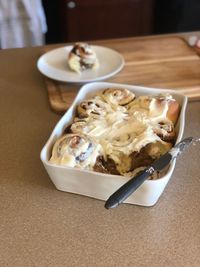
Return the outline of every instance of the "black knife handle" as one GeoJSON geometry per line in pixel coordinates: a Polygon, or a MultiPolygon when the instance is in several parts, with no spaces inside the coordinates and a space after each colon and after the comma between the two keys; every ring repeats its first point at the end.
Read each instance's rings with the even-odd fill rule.
{"type": "Polygon", "coordinates": [[[151,166],[140,172],[136,176],[132,178],[109,197],[105,204],[105,208],[109,209],[110,208],[115,208],[131,195],[143,182],[156,170],[151,166]]]}

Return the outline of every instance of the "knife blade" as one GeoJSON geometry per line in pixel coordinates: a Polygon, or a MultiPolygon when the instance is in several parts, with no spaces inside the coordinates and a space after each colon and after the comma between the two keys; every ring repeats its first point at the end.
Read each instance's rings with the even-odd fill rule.
{"type": "Polygon", "coordinates": [[[149,166],[132,178],[127,182],[123,185],[115,192],[109,197],[105,204],[105,208],[108,209],[117,207],[119,205],[125,200],[151,175],[156,171],[160,171],[164,169],[167,165],[184,151],[186,147],[187,147],[193,142],[194,138],[192,137],[188,137],[181,141],[177,144],[169,151],[158,159],[156,160],[149,166]]]}

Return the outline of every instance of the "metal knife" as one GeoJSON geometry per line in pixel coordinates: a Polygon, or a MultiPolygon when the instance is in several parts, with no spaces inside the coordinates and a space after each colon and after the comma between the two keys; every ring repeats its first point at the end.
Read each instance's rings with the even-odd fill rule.
{"type": "Polygon", "coordinates": [[[138,174],[132,178],[109,197],[105,204],[105,208],[109,209],[117,207],[120,204],[130,196],[146,179],[156,171],[160,171],[164,169],[167,165],[185,150],[185,148],[189,146],[194,140],[194,138],[192,137],[188,137],[177,144],[169,151],[158,159],[153,162],[153,163],[138,174]]]}

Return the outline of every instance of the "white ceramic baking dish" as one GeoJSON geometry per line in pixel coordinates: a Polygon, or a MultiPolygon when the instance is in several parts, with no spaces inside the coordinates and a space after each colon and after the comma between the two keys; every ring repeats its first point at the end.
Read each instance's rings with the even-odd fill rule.
{"type": "MultiPolygon", "coordinates": [[[[123,176],[106,174],[100,173],[68,167],[52,165],[49,161],[53,145],[55,142],[62,134],[67,125],[71,123],[74,116],[77,104],[95,94],[96,92],[104,89],[110,87],[126,88],[134,92],[136,96],[143,95],[154,95],[167,92],[171,93],[181,106],[181,110],[177,125],[176,123],[177,138],[176,142],[178,142],[182,139],[185,121],[185,114],[187,102],[187,97],[183,95],[175,93],[175,91],[169,90],[164,90],[121,84],[101,82],[97,82],[95,83],[90,83],[83,86],[80,90],[72,105],[56,125],[50,137],[41,152],[40,157],[52,181],[57,189],[63,191],[79,194],[102,200],[107,200],[109,196],[119,188],[123,184],[128,181],[128,178],[123,176]]],[[[167,171],[161,178],[154,180],[146,180],[130,197],[126,199],[125,203],[135,204],[145,206],[152,206],[157,202],[169,180],[172,175],[175,165],[175,160],[170,165],[167,171]]]]}

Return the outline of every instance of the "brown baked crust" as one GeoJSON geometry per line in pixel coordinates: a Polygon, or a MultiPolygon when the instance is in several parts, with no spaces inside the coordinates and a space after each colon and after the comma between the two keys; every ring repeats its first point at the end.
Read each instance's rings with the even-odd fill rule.
{"type": "Polygon", "coordinates": [[[131,153],[130,158],[131,156],[131,167],[130,171],[132,171],[137,168],[150,165],[154,160],[148,153],[148,145],[144,147],[139,151],[141,152],[135,152],[131,153]]]}
{"type": "Polygon", "coordinates": [[[176,124],[177,121],[179,116],[180,110],[180,105],[177,101],[173,99],[174,100],[169,101],[168,106],[167,118],[175,124],[176,124]]]}
{"type": "Polygon", "coordinates": [[[117,167],[115,163],[111,158],[107,158],[107,160],[104,160],[104,158],[99,156],[97,159],[96,164],[94,166],[94,171],[105,173],[109,174],[120,175],[120,174],[117,169],[117,167]]]}
{"type": "Polygon", "coordinates": [[[176,133],[173,123],[170,121],[160,121],[156,126],[154,129],[154,132],[160,137],[162,141],[174,143],[175,137],[176,137],[176,133]]]}
{"type": "Polygon", "coordinates": [[[69,125],[65,128],[63,133],[66,134],[72,133],[71,126],[71,124],[69,125]]]}
{"type": "Polygon", "coordinates": [[[93,170],[97,172],[106,173],[108,174],[110,172],[105,168],[104,163],[105,162],[102,156],[99,156],[96,161],[95,166],[94,164],[93,170]]]}

